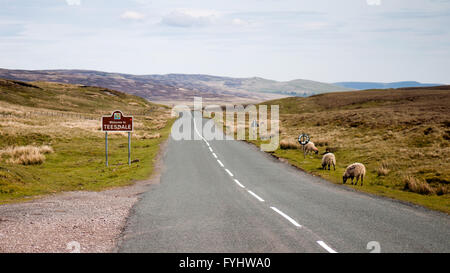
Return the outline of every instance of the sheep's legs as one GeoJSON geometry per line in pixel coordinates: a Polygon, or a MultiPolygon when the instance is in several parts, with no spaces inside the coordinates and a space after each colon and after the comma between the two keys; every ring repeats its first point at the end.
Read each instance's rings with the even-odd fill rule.
{"type": "Polygon", "coordinates": [[[357,185],[359,180],[361,181],[361,187],[363,184],[363,177],[359,175],[356,177],[356,181],[355,186],[357,185]]]}

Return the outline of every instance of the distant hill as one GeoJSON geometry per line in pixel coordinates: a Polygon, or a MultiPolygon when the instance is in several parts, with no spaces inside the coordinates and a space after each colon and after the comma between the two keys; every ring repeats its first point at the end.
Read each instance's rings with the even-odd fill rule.
{"type": "Polygon", "coordinates": [[[213,89],[226,90],[236,92],[243,92],[275,94],[286,96],[300,96],[304,97],[322,93],[342,91],[349,91],[353,89],[349,88],[341,87],[332,84],[300,79],[290,81],[282,82],[257,77],[247,78],[238,78],[224,77],[205,75],[171,74],[166,75],[150,75],[145,77],[177,85],[202,86],[206,86],[213,89]]]}
{"type": "Polygon", "coordinates": [[[387,89],[393,88],[416,87],[422,87],[439,86],[443,84],[423,83],[422,83],[414,81],[404,81],[402,82],[383,83],[377,82],[338,82],[333,84],[335,85],[358,90],[373,89],[387,89]]]}
{"type": "Polygon", "coordinates": [[[81,112],[89,114],[96,113],[100,115],[118,109],[128,113],[134,113],[146,111],[153,111],[167,108],[166,107],[152,103],[140,97],[105,88],[87,86],[46,82],[24,82],[12,80],[0,79],[0,102],[5,102],[12,105],[38,108],[49,110],[72,112],[81,112]]]}
{"type": "Polygon", "coordinates": [[[306,80],[296,80],[285,82],[281,82],[259,78],[236,78],[205,75],[172,74],[164,75],[135,75],[83,70],[18,70],[0,69],[0,78],[23,81],[41,81],[56,82],[108,88],[140,96],[151,101],[169,104],[176,102],[191,102],[194,96],[201,96],[206,103],[223,103],[258,102],[290,96],[308,96],[327,92],[342,91],[349,91],[349,88],[341,87],[330,84],[306,80]]]}

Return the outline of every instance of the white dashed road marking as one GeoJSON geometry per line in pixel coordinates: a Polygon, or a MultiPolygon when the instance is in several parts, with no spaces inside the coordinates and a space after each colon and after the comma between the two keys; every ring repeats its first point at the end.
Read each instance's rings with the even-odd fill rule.
{"type": "Polygon", "coordinates": [[[216,161],[222,166],[220,167],[224,167],[223,163],[219,160],[216,161]]]}
{"type": "Polygon", "coordinates": [[[269,207],[273,210],[282,216],[290,222],[297,227],[303,227],[299,224],[293,219],[281,211],[274,207],[269,207]]]}
{"type": "Polygon", "coordinates": [[[253,192],[249,190],[248,189],[248,193],[250,193],[250,194],[261,202],[264,202],[264,199],[263,199],[257,195],[253,192]]]}
{"type": "Polygon", "coordinates": [[[245,186],[240,183],[237,179],[234,179],[235,183],[237,183],[241,188],[245,188],[245,186]]]}
{"type": "Polygon", "coordinates": [[[335,250],[330,247],[325,243],[322,241],[317,241],[318,244],[330,253],[338,253],[335,250]]]}
{"type": "Polygon", "coordinates": [[[232,177],[235,176],[227,169],[224,170],[232,177]]]}
{"type": "MultiPolygon", "coordinates": [[[[223,163],[219,160],[217,155],[216,154],[212,149],[212,148],[208,142],[198,131],[194,120],[194,128],[197,134],[204,140],[213,156],[217,159],[217,161],[221,167],[225,168],[225,170],[231,177],[234,177],[233,172],[232,174],[230,170],[226,169],[223,163]]],[[[287,220],[295,226],[299,228],[303,227],[292,218],[281,211],[275,207],[271,206],[270,208],[276,212],[287,220]]],[[[336,253],[338,252],[328,246],[325,242],[321,241],[317,241],[318,244],[328,252],[331,253],[336,253]]],[[[266,201],[250,190],[246,191],[259,201],[261,202],[265,202],[266,201]]],[[[236,184],[242,188],[246,187],[237,180],[238,179],[233,179],[236,184]]]]}

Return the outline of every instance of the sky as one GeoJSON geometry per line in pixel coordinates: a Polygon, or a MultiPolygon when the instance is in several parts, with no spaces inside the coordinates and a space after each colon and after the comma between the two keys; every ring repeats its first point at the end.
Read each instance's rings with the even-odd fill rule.
{"type": "Polygon", "coordinates": [[[450,84],[450,0],[220,0],[33,0],[0,0],[0,67],[15,69],[84,69],[135,74],[165,74],[172,73],[205,74],[236,77],[262,77],[281,81],[297,79],[306,79],[327,82],[350,81],[372,81],[387,82],[411,80],[424,82],[450,84]]]}

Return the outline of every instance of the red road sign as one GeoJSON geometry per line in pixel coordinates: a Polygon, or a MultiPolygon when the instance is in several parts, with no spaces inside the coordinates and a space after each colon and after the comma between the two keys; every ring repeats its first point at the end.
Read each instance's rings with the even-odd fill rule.
{"type": "Polygon", "coordinates": [[[111,116],[103,116],[102,119],[102,131],[108,132],[132,132],[133,130],[133,117],[126,117],[123,115],[121,111],[114,111],[111,116]]]}

